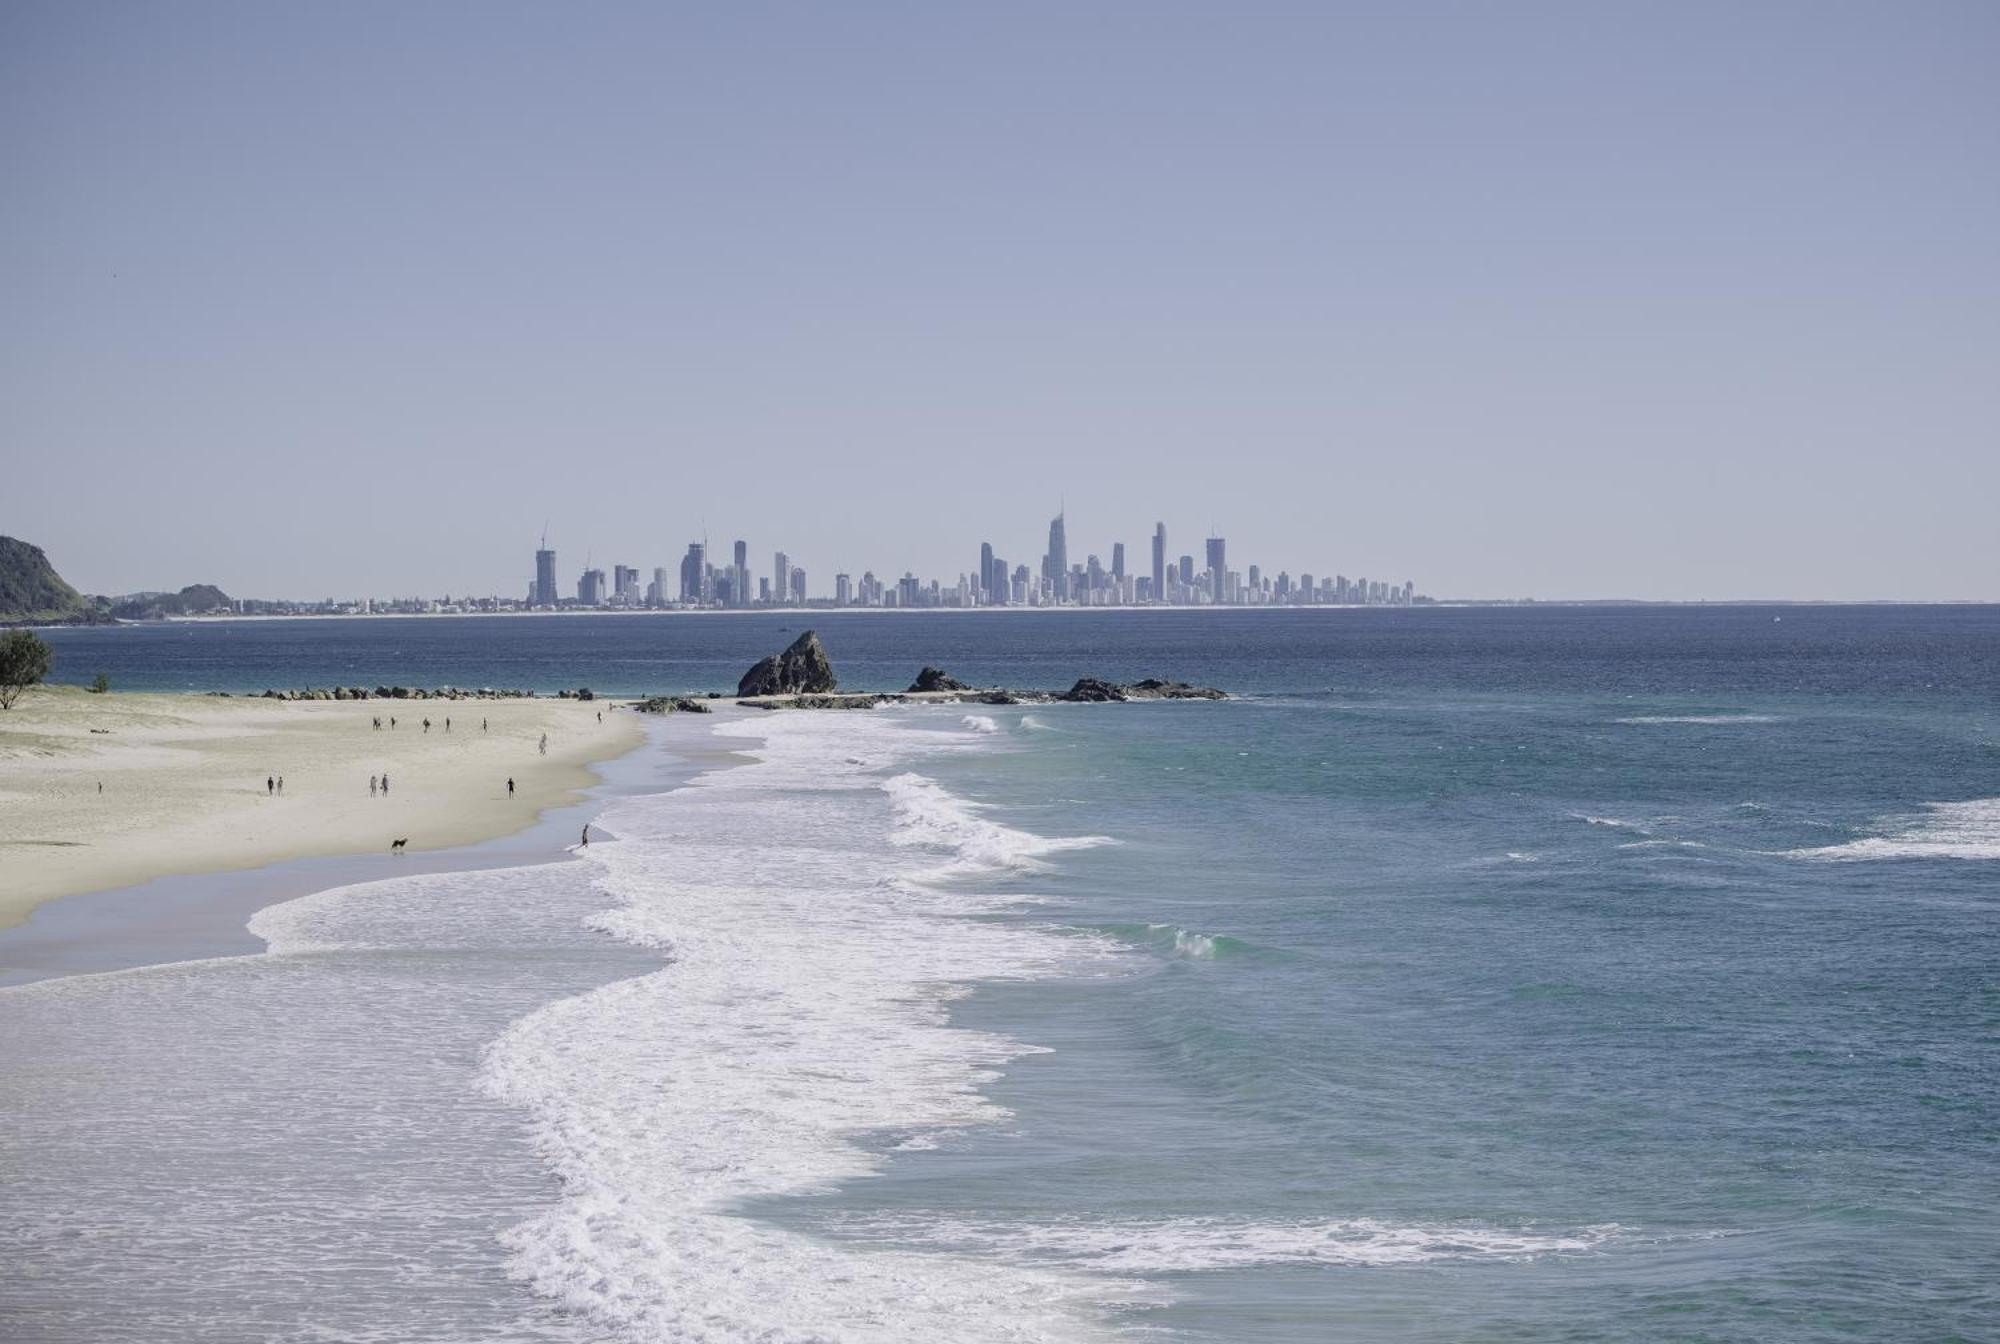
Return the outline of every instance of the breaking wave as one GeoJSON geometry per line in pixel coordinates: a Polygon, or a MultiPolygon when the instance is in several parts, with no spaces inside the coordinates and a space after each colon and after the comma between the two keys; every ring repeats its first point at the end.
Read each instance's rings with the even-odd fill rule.
{"type": "Polygon", "coordinates": [[[2000,797],[1951,802],[1926,803],[1920,815],[1890,820],[1885,834],[1855,839],[1841,844],[1787,851],[1787,857],[1819,860],[1850,861],[1905,859],[2000,859],[2000,797]]]}

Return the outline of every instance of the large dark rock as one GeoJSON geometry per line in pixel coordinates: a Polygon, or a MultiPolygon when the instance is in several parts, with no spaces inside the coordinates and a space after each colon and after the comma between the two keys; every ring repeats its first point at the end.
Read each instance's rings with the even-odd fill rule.
{"type": "Polygon", "coordinates": [[[783,653],[767,657],[751,668],[740,681],[737,691],[739,697],[830,693],[837,688],[837,681],[826,652],[815,631],[806,630],[783,653]]]}
{"type": "Polygon", "coordinates": [[[972,688],[948,674],[942,669],[926,664],[920,671],[916,679],[909,688],[910,693],[942,692],[947,691],[966,691],[972,688]]]}
{"type": "Polygon", "coordinates": [[[1183,682],[1165,681],[1155,678],[1149,678],[1123,688],[1130,698],[1193,699],[1219,700],[1228,698],[1225,692],[1214,688],[1194,686],[1183,682]]]}
{"type": "Polygon", "coordinates": [[[1069,691],[1060,694],[1057,699],[1068,702],[1095,702],[1125,701],[1128,697],[1123,687],[1094,678],[1082,678],[1077,680],[1069,691]]]}
{"type": "Polygon", "coordinates": [[[1109,683],[1095,678],[1084,678],[1077,681],[1069,691],[1058,694],[1055,699],[1068,702],[1109,702],[1150,699],[1225,699],[1227,695],[1220,690],[1154,678],[1128,684],[1109,683]]]}

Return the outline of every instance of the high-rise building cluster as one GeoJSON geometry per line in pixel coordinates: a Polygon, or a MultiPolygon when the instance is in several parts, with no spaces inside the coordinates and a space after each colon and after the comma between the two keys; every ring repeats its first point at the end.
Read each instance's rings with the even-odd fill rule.
{"type": "Polygon", "coordinates": [[[1070,562],[1064,511],[1052,518],[1038,567],[1008,563],[988,541],[979,544],[977,572],[959,574],[954,584],[909,573],[885,583],[872,572],[835,574],[831,593],[811,594],[807,571],[782,550],[774,553],[770,573],[751,576],[747,541],[735,540],[729,564],[711,564],[706,541],[690,542],[681,561],[677,585],[670,585],[666,568],[656,567],[642,592],[638,568],[616,564],[608,585],[603,570],[585,567],[572,600],[558,593],[556,552],[542,539],[525,606],[570,609],[853,607],[910,608],[1161,606],[1409,605],[1428,603],[1411,582],[1270,572],[1260,565],[1231,569],[1225,537],[1206,537],[1199,571],[1193,554],[1170,555],[1166,525],[1157,522],[1152,535],[1149,573],[1127,572],[1125,543],[1111,542],[1109,567],[1093,552],[1080,563],[1070,562]]]}

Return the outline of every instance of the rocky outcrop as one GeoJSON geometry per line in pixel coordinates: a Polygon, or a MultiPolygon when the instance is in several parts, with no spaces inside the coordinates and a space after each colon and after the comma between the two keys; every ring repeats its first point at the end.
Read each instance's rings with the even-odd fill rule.
{"type": "Polygon", "coordinates": [[[534,698],[535,692],[524,689],[463,688],[447,687],[431,689],[396,686],[379,686],[372,691],[361,687],[306,688],[289,690],[268,689],[261,698],[292,701],[309,700],[351,700],[392,699],[441,700],[534,698]]]}
{"type": "Polygon", "coordinates": [[[1148,699],[1208,699],[1217,700],[1227,698],[1224,692],[1213,688],[1197,687],[1187,683],[1150,678],[1131,684],[1110,683],[1096,678],[1078,679],[1069,691],[1056,695],[1055,699],[1066,702],[1087,703],[1117,702],[1148,699]]]}
{"type": "Polygon", "coordinates": [[[837,689],[837,680],[826,652],[815,631],[806,630],[781,654],[769,656],[755,664],[740,680],[737,691],[738,697],[760,697],[790,695],[824,695],[837,689]]]}
{"type": "Polygon", "coordinates": [[[1122,687],[1129,699],[1196,699],[1219,700],[1228,698],[1227,694],[1219,689],[1208,687],[1199,687],[1186,683],[1150,678],[1122,687]]]}
{"type": "Polygon", "coordinates": [[[871,709],[880,705],[907,702],[907,695],[892,693],[849,693],[832,695],[820,694],[746,699],[742,701],[744,707],[768,710],[793,709],[871,709]]]}
{"type": "Polygon", "coordinates": [[[970,691],[971,687],[953,677],[942,669],[931,665],[924,665],[909,689],[909,693],[930,693],[952,691],[970,691]]]}
{"type": "Polygon", "coordinates": [[[708,714],[712,712],[710,706],[700,700],[684,697],[654,696],[635,703],[633,707],[637,712],[662,714],[675,712],[708,714]]]}

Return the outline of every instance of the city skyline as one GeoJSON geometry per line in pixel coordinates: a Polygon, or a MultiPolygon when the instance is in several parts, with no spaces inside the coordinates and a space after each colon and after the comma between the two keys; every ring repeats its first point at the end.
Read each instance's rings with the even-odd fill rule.
{"type": "Polygon", "coordinates": [[[511,597],[505,590],[327,596],[234,593],[238,607],[358,611],[392,610],[765,609],[814,606],[903,608],[1324,605],[1408,605],[1434,602],[1407,578],[1397,581],[1302,568],[1227,567],[1224,538],[1205,538],[1202,568],[1191,552],[1167,558],[1168,526],[1157,520],[1149,539],[1155,564],[1150,575],[1128,573],[1124,540],[1108,542],[1109,565],[1096,550],[1077,563],[1069,561],[1065,509],[1050,519],[1046,549],[1033,563],[1011,561],[987,539],[978,543],[975,564],[953,576],[843,568],[822,576],[815,592],[811,570],[775,548],[769,575],[753,574],[749,539],[733,539],[726,564],[711,562],[708,538],[687,542],[674,575],[665,567],[613,562],[609,574],[588,548],[570,580],[548,531],[542,533],[523,589],[511,597]]]}

